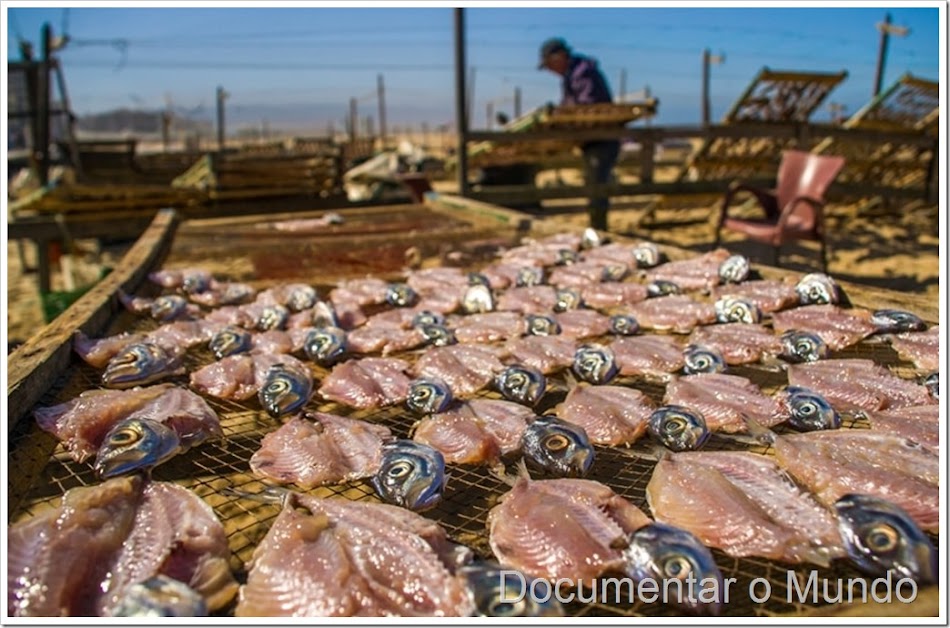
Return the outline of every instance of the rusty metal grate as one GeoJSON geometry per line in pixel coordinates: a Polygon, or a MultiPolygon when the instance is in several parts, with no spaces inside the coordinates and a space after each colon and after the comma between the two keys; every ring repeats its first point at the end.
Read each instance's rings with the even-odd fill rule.
{"type": "MultiPolygon", "coordinates": [[[[208,442],[154,469],[155,480],[175,482],[194,491],[212,507],[225,525],[232,554],[231,567],[241,583],[246,577],[245,565],[278,513],[278,506],[236,496],[225,489],[258,493],[267,485],[250,474],[248,462],[264,435],[279,425],[260,408],[256,398],[240,403],[210,398],[206,399],[219,415],[226,438],[220,442],[208,442]]],[[[57,505],[62,494],[71,488],[98,482],[89,463],[75,464],[52,436],[41,431],[30,417],[16,427],[10,438],[9,468],[17,471],[8,478],[9,522],[17,522],[57,505]]],[[[425,515],[443,525],[452,539],[466,545],[483,558],[491,558],[486,525],[488,512],[509,487],[483,467],[452,464],[444,502],[425,515]]],[[[734,559],[714,550],[715,557],[725,577],[737,579],[734,600],[723,611],[731,615],[758,615],[799,613],[812,604],[786,601],[788,571],[805,575],[813,569],[812,565],[787,565],[756,558],[734,559]],[[745,593],[754,578],[765,578],[773,585],[770,602],[754,604],[745,593]]],[[[657,460],[650,439],[644,439],[630,447],[599,447],[590,479],[602,482],[649,514],[644,491],[657,460]]],[[[415,419],[400,407],[358,412],[337,404],[312,399],[307,409],[371,420],[388,426],[396,436],[407,437],[415,419]]],[[[99,372],[74,358],[74,363],[38,405],[61,403],[99,385],[99,372]]],[[[570,604],[566,609],[571,616],[650,616],[677,615],[677,609],[659,604],[634,603],[598,604],[570,604]]],[[[902,361],[886,343],[871,339],[840,352],[832,357],[866,357],[886,366],[901,377],[912,378],[919,375],[911,365],[902,361]]],[[[785,371],[762,365],[744,365],[730,371],[750,378],[770,395],[786,385],[785,371]]],[[[713,435],[706,448],[713,450],[741,450],[770,454],[770,447],[744,435],[713,435]]],[[[313,489],[310,494],[360,500],[378,500],[368,481],[313,489]]],[[[157,324],[121,311],[103,335],[153,329],[157,324]]],[[[658,404],[666,387],[662,381],[638,377],[623,377],[611,383],[637,388],[658,404]]],[[[562,399],[570,386],[564,374],[549,377],[549,389],[539,405],[540,412],[551,408],[562,399]]],[[[847,565],[837,563],[828,568],[814,568],[821,579],[858,578],[862,575],[847,565]]],[[[185,366],[192,370],[214,360],[204,347],[195,347],[186,354],[185,366]]],[[[867,429],[867,422],[860,417],[846,417],[844,428],[867,429]]],[[[154,297],[156,288],[146,283],[138,294],[154,297]]],[[[311,364],[317,382],[327,374],[326,370],[311,364]]],[[[419,351],[397,355],[412,363],[419,351]]],[[[175,267],[202,261],[173,259],[175,267]]],[[[497,392],[483,391],[479,396],[498,397],[497,392]]],[[[176,380],[187,387],[187,375],[176,380]]],[[[511,460],[508,469],[513,473],[516,460],[511,460]]]]}

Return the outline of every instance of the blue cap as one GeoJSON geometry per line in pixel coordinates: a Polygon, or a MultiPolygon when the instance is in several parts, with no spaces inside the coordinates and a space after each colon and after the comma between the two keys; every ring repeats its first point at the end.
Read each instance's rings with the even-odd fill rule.
{"type": "Polygon", "coordinates": [[[555,37],[547,40],[543,43],[540,49],[540,61],[537,69],[543,69],[545,60],[550,55],[562,51],[569,52],[569,47],[564,39],[555,37]]]}

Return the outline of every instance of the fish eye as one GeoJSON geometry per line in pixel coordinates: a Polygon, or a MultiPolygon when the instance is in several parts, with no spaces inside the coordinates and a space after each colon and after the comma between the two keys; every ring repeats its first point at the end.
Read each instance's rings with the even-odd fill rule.
{"type": "Polygon", "coordinates": [[[687,426],[686,420],[680,416],[673,416],[666,420],[663,426],[663,431],[668,434],[678,434],[683,432],[687,426]]]}
{"type": "Polygon", "coordinates": [[[817,410],[816,406],[813,402],[809,401],[800,402],[797,408],[799,413],[805,415],[810,415],[814,414],[817,410]]]}
{"type": "Polygon", "coordinates": [[[115,432],[110,438],[111,443],[118,445],[125,445],[133,443],[140,440],[140,434],[135,430],[131,428],[124,428],[115,432]]]}
{"type": "Polygon", "coordinates": [[[415,389],[413,394],[414,398],[421,400],[425,400],[432,396],[433,392],[432,388],[428,386],[420,386],[415,389]]]}
{"type": "Polygon", "coordinates": [[[527,377],[523,373],[516,371],[508,373],[507,381],[508,385],[515,387],[520,387],[526,384],[527,377]]]}
{"type": "Polygon", "coordinates": [[[289,390],[290,386],[288,382],[282,379],[277,379],[279,380],[275,380],[268,385],[266,389],[268,393],[280,393],[289,390]]]}
{"type": "Polygon", "coordinates": [[[496,617],[507,617],[522,616],[524,610],[525,604],[523,599],[513,603],[499,600],[492,603],[488,610],[488,615],[496,617]]]}
{"type": "Polygon", "coordinates": [[[546,438],[544,442],[545,448],[553,452],[558,452],[567,448],[570,444],[569,440],[566,436],[559,434],[555,434],[546,438]]]}
{"type": "Polygon", "coordinates": [[[396,479],[400,479],[410,474],[413,469],[412,463],[405,461],[401,461],[393,464],[387,471],[388,477],[396,479]]]}
{"type": "Polygon", "coordinates": [[[892,526],[885,524],[879,524],[875,526],[866,534],[865,539],[867,545],[872,551],[879,552],[887,552],[892,550],[898,545],[898,533],[892,526]]]}
{"type": "Polygon", "coordinates": [[[692,566],[689,560],[685,557],[681,555],[675,555],[664,560],[663,565],[663,572],[666,577],[681,580],[686,579],[692,571],[692,566]]]}

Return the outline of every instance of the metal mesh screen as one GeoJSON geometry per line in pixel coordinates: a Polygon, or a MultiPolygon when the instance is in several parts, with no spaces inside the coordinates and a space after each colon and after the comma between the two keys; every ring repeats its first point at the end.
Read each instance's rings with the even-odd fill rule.
{"type": "MultiPolygon", "coordinates": [[[[256,397],[242,403],[206,398],[220,417],[225,437],[221,442],[207,442],[154,469],[155,480],[175,482],[194,491],[214,509],[228,532],[234,574],[242,583],[246,577],[245,565],[278,513],[278,506],[230,494],[229,488],[256,494],[267,485],[251,475],[248,462],[264,435],[280,426],[259,407],[256,397]]],[[[10,523],[20,521],[57,504],[63,493],[73,487],[98,483],[90,463],[76,464],[52,436],[40,430],[31,417],[25,417],[11,434],[8,485],[10,523]]],[[[724,577],[738,579],[734,590],[741,592],[723,611],[734,616],[801,612],[807,604],[787,603],[789,569],[805,576],[813,569],[831,582],[862,576],[843,562],[824,569],[806,565],[788,565],[756,558],[735,559],[713,551],[724,577]],[[755,604],[744,594],[753,578],[767,578],[773,587],[770,602],[755,604]]],[[[468,546],[481,557],[491,558],[486,525],[487,513],[510,487],[482,466],[451,465],[444,501],[425,515],[441,524],[453,540],[468,546]]],[[[603,483],[648,513],[645,491],[656,461],[654,447],[646,437],[631,447],[599,447],[590,478],[603,483]]],[[[397,437],[408,437],[415,418],[399,407],[359,412],[314,396],[306,408],[374,421],[388,426],[397,437]]],[[[76,360],[40,403],[44,406],[63,402],[99,385],[100,372],[76,360]]],[[[676,608],[659,604],[631,603],[575,603],[566,607],[569,614],[579,616],[677,615],[676,608]]],[[[902,361],[886,343],[871,339],[837,353],[832,357],[866,357],[886,366],[899,376],[913,379],[917,374],[912,365],[902,361]]],[[[732,367],[729,372],[750,378],[768,394],[774,394],[788,383],[783,370],[758,364],[732,367]]],[[[707,444],[708,450],[740,450],[769,454],[770,447],[744,435],[714,435],[707,444]]],[[[360,500],[378,500],[368,481],[313,489],[310,494],[360,500]]],[[[610,383],[638,388],[655,403],[661,403],[666,384],[660,380],[625,376],[610,383]]],[[[102,336],[128,331],[149,330],[158,324],[121,311],[102,336]]],[[[550,376],[548,389],[537,410],[542,412],[555,406],[566,394],[570,385],[563,373],[550,376]]],[[[189,372],[214,360],[206,347],[193,347],[184,360],[189,372]]],[[[166,260],[166,266],[200,265],[213,257],[174,256],[166,260]]],[[[866,419],[848,416],[843,424],[846,429],[867,429],[866,419]]],[[[326,285],[331,281],[325,267],[318,274],[309,272],[312,283],[326,285]]],[[[329,371],[311,363],[317,385],[329,371]]],[[[155,296],[158,288],[147,283],[138,293],[142,296],[155,296]]],[[[412,362],[420,351],[395,355],[412,362]]],[[[509,471],[514,473],[517,459],[509,460],[509,471]]],[[[497,392],[483,391],[480,396],[497,397],[497,392]]],[[[187,387],[187,375],[174,380],[187,387]]],[[[271,279],[258,276],[263,285],[271,279]]]]}

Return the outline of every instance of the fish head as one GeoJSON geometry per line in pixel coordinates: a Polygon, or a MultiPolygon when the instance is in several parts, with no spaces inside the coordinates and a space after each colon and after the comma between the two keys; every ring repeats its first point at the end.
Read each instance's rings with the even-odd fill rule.
{"type": "Polygon", "coordinates": [[[425,324],[417,326],[417,328],[424,338],[427,345],[438,347],[452,345],[457,343],[457,339],[453,331],[444,325],[440,324],[425,324]]]}
{"type": "Polygon", "coordinates": [[[207,291],[211,286],[212,276],[206,271],[200,270],[184,271],[181,289],[185,294],[195,294],[207,291]]]}
{"type": "Polygon", "coordinates": [[[736,254],[728,257],[721,263],[718,270],[719,278],[722,283],[740,283],[748,278],[750,271],[750,263],[748,258],[743,255],[736,254]]]}
{"type": "Polygon", "coordinates": [[[662,261],[662,256],[658,247],[652,243],[641,243],[633,247],[632,254],[638,268],[651,268],[658,265],[662,261]]]}
{"type": "Polygon", "coordinates": [[[928,390],[931,396],[936,399],[939,399],[939,385],[940,373],[938,371],[928,374],[923,380],[923,384],[928,390]]]}
{"type": "Polygon", "coordinates": [[[474,601],[476,617],[562,617],[564,613],[563,607],[554,595],[523,595],[522,583],[526,583],[528,590],[533,591],[551,585],[545,581],[536,581],[513,569],[507,568],[503,569],[495,563],[487,562],[463,566],[459,571],[464,579],[474,601]]]}
{"type": "Polygon", "coordinates": [[[522,449],[526,462],[547,474],[558,477],[581,477],[587,474],[594,461],[595,451],[583,427],[563,420],[555,416],[550,415],[537,418],[529,424],[522,436],[522,449]]]}
{"type": "Polygon", "coordinates": [[[684,366],[683,370],[685,374],[708,373],[721,373],[725,371],[727,367],[724,357],[719,350],[711,346],[691,344],[684,349],[684,366]]]}
{"type": "Polygon", "coordinates": [[[582,380],[592,384],[604,384],[610,381],[618,372],[618,368],[613,351],[604,345],[583,345],[576,350],[571,370],[582,380]]]}
{"type": "Polygon", "coordinates": [[[408,307],[413,305],[419,300],[419,296],[414,289],[407,284],[403,283],[392,283],[387,286],[385,299],[388,304],[394,307],[408,307]]]}
{"type": "Polygon", "coordinates": [[[827,358],[830,354],[830,349],[823,339],[818,335],[812,332],[793,330],[788,330],[782,334],[781,340],[783,348],[782,357],[792,362],[812,362],[827,358]]]}
{"type": "Polygon", "coordinates": [[[609,332],[614,335],[627,336],[636,335],[640,330],[639,324],[635,317],[630,315],[618,314],[610,317],[609,322],[609,332]]]}
{"type": "Polygon", "coordinates": [[[145,469],[150,469],[167,460],[179,452],[181,448],[179,436],[175,430],[155,420],[139,418],[131,418],[116,423],[105,436],[98,450],[94,466],[96,473],[103,479],[145,469]]]}
{"type": "Polygon", "coordinates": [[[701,449],[709,438],[710,433],[703,415],[698,411],[677,405],[668,405],[659,408],[652,413],[648,420],[648,434],[671,451],[691,451],[701,449]]]}
{"type": "Polygon", "coordinates": [[[445,325],[445,317],[441,314],[428,310],[421,310],[414,315],[411,323],[413,327],[419,327],[425,325],[445,325]]]}
{"type": "Polygon", "coordinates": [[[160,377],[164,374],[164,369],[169,366],[174,357],[158,345],[145,342],[129,344],[111,359],[104,370],[102,377],[103,384],[110,388],[127,388],[151,382],[160,377]]]}
{"type": "Polygon", "coordinates": [[[671,295],[677,295],[682,293],[682,290],[679,285],[671,281],[658,279],[651,282],[647,285],[647,292],[648,298],[653,298],[671,295]]]}
{"type": "Polygon", "coordinates": [[[717,320],[721,323],[736,323],[734,322],[756,324],[761,322],[762,316],[760,309],[753,303],[745,299],[728,296],[725,296],[714,303],[717,320]]]}
{"type": "Polygon", "coordinates": [[[822,273],[809,273],[802,277],[796,285],[795,289],[799,297],[800,304],[804,305],[819,304],[837,304],[841,298],[839,286],[829,275],[822,273]]]}
{"type": "Polygon", "coordinates": [[[587,250],[592,249],[606,244],[608,240],[594,229],[590,227],[587,227],[582,234],[580,245],[580,249],[587,250]]]}
{"type": "Polygon", "coordinates": [[[169,321],[181,315],[186,310],[188,303],[184,298],[178,295],[164,295],[156,298],[151,304],[149,309],[151,317],[159,321],[169,321]]]}
{"type": "Polygon", "coordinates": [[[288,296],[287,303],[287,307],[294,312],[298,312],[312,308],[317,303],[317,293],[314,287],[303,285],[293,287],[288,296]]]}
{"type": "Polygon", "coordinates": [[[336,313],[332,305],[324,301],[317,300],[313,307],[313,314],[311,320],[312,325],[317,328],[331,327],[340,328],[340,323],[336,313]]]}
{"type": "Polygon", "coordinates": [[[577,262],[579,258],[577,252],[566,248],[557,250],[557,257],[555,261],[555,266],[566,266],[571,265],[577,262]]]}
{"type": "Polygon", "coordinates": [[[467,284],[470,286],[483,286],[490,289],[490,281],[487,276],[482,273],[476,272],[468,272],[466,278],[467,276],[467,284]]]}
{"type": "Polygon", "coordinates": [[[576,290],[568,288],[556,289],[555,303],[552,309],[556,312],[564,312],[570,310],[576,309],[581,306],[582,300],[581,294],[576,290]]]}
{"type": "Polygon", "coordinates": [[[536,266],[525,266],[518,270],[515,283],[517,287],[528,287],[540,285],[544,283],[544,268],[536,266]]]}
{"type": "Polygon", "coordinates": [[[208,615],[208,609],[203,596],[183,582],[163,574],[159,574],[130,586],[108,613],[112,617],[202,617],[208,615]]]}
{"type": "Polygon", "coordinates": [[[242,328],[234,326],[228,326],[215,333],[209,342],[209,348],[217,359],[222,359],[228,356],[249,351],[251,347],[251,334],[246,330],[242,328]]]}
{"type": "Polygon", "coordinates": [[[893,503],[875,496],[863,494],[847,494],[835,502],[840,533],[850,559],[858,568],[869,574],[882,576],[889,572],[912,579],[921,584],[937,583],[938,573],[937,553],[930,540],[905,510],[893,503]]]}
{"type": "Polygon", "coordinates": [[[491,290],[487,285],[481,284],[469,285],[461,301],[461,305],[463,312],[467,314],[484,313],[493,311],[495,306],[494,298],[491,290]]]}
{"type": "Polygon", "coordinates": [[[304,351],[310,360],[323,366],[330,366],[344,357],[347,352],[347,337],[345,331],[337,327],[329,326],[312,329],[307,335],[304,344],[304,351]]]}
{"type": "Polygon", "coordinates": [[[379,469],[372,479],[373,485],[379,495],[385,502],[403,507],[413,511],[423,511],[434,507],[441,501],[447,479],[443,454],[431,447],[411,440],[401,439],[382,445],[382,460],[379,469]]]}
{"type": "Polygon", "coordinates": [[[618,282],[623,280],[629,272],[629,268],[623,264],[610,263],[602,267],[601,278],[603,282],[618,282]]]}
{"type": "Polygon", "coordinates": [[[413,412],[420,415],[436,414],[445,411],[453,401],[453,394],[450,387],[444,380],[437,378],[420,378],[410,382],[406,402],[407,407],[413,412]]]}
{"type": "Polygon", "coordinates": [[[269,368],[258,394],[261,405],[272,417],[278,417],[296,412],[308,402],[312,391],[312,378],[309,373],[303,373],[282,363],[278,363],[269,368]]]}
{"type": "Polygon", "coordinates": [[[877,333],[897,333],[915,331],[927,331],[927,324],[920,317],[908,311],[893,309],[879,309],[872,312],[870,321],[877,329],[877,333]]]}
{"type": "Polygon", "coordinates": [[[531,335],[544,336],[557,335],[561,333],[561,327],[557,321],[552,316],[529,314],[525,318],[526,335],[531,335]]]}
{"type": "Polygon", "coordinates": [[[283,329],[286,325],[290,313],[286,306],[278,304],[265,306],[256,322],[256,328],[261,331],[265,331],[279,329],[283,329]]]}
{"type": "Polygon", "coordinates": [[[221,304],[237,304],[246,301],[255,295],[255,289],[246,284],[233,282],[228,282],[221,293],[220,298],[221,304]]]}
{"type": "Polygon", "coordinates": [[[682,582],[682,596],[671,595],[672,601],[681,605],[692,613],[706,615],[718,615],[721,609],[721,597],[724,591],[722,574],[711,553],[695,536],[685,530],[660,522],[653,522],[639,529],[631,535],[629,544],[624,553],[625,566],[629,574],[637,581],[650,579],[660,584],[660,590],[678,591],[667,583],[678,580],[682,582]],[[717,594],[715,600],[706,602],[699,592],[712,590],[714,586],[717,594]],[[692,580],[693,599],[689,597],[690,588],[686,585],[692,580]]]}
{"type": "Polygon", "coordinates": [[[790,414],[788,423],[795,428],[802,431],[810,431],[832,429],[838,429],[841,424],[841,416],[823,396],[811,390],[801,387],[789,386],[786,390],[787,396],[785,402],[790,414]]]}
{"type": "Polygon", "coordinates": [[[532,367],[521,365],[507,366],[497,377],[495,383],[497,388],[506,399],[531,407],[535,406],[544,394],[546,389],[546,379],[543,373],[532,367]]]}

